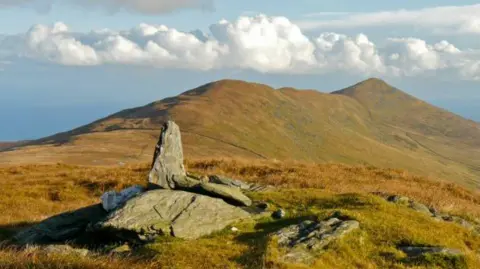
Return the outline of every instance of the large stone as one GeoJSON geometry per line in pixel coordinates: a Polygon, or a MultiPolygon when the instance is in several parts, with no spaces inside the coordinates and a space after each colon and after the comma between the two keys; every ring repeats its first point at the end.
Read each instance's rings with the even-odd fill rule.
{"type": "Polygon", "coordinates": [[[194,239],[222,229],[234,222],[251,217],[246,211],[228,204],[222,200],[194,193],[181,191],[163,190],[152,190],[130,200],[122,207],[111,213],[103,220],[94,225],[93,229],[99,231],[112,231],[112,234],[122,239],[135,241],[148,239],[164,235],[172,235],[176,237],[187,239],[194,239]]]}
{"type": "Polygon", "coordinates": [[[183,182],[186,177],[186,174],[183,162],[183,153],[180,129],[173,121],[168,121],[163,126],[160,137],[155,149],[151,170],[149,174],[149,183],[164,189],[173,189],[178,188],[176,184],[183,182]]]}
{"type": "Polygon", "coordinates": [[[89,224],[97,222],[106,216],[107,212],[101,207],[103,206],[99,204],[54,216],[43,221],[38,224],[19,232],[14,238],[17,243],[22,245],[27,244],[43,244],[61,242],[75,239],[84,232],[86,228],[89,224]]]}
{"type": "Polygon", "coordinates": [[[274,234],[273,238],[277,240],[278,246],[284,249],[284,255],[280,257],[280,261],[288,263],[295,263],[312,264],[319,253],[335,240],[339,240],[347,234],[359,228],[359,223],[354,220],[343,220],[333,217],[321,222],[307,220],[297,225],[292,225],[282,229],[274,234]]]}
{"type": "Polygon", "coordinates": [[[216,184],[212,183],[201,183],[198,187],[200,192],[204,192],[207,195],[224,199],[227,202],[237,205],[246,206],[250,206],[252,203],[251,199],[242,193],[240,189],[235,187],[231,187],[227,185],[216,184]]]}

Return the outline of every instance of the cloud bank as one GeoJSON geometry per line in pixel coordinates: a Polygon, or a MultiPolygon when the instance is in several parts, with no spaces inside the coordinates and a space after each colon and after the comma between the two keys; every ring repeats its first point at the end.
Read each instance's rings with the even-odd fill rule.
{"type": "Polygon", "coordinates": [[[322,74],[339,72],[366,75],[399,76],[423,76],[448,75],[455,79],[480,80],[480,49],[468,49],[462,50],[445,40],[429,43],[421,39],[409,37],[401,38],[389,38],[376,43],[363,34],[351,36],[330,32],[326,32],[316,36],[308,36],[303,33],[299,26],[284,17],[271,17],[260,15],[253,17],[241,17],[232,22],[224,20],[210,26],[209,33],[204,33],[200,31],[182,32],[164,25],[154,25],[142,24],[126,31],[114,31],[106,29],[82,33],[73,32],[66,24],[60,22],[50,26],[44,25],[35,25],[28,32],[21,35],[0,37],[0,59],[24,58],[36,61],[46,61],[62,65],[77,66],[108,65],[117,64],[150,66],[160,68],[204,70],[226,69],[251,70],[267,73],[310,74],[322,74]]]}
{"type": "Polygon", "coordinates": [[[213,0],[133,0],[56,0],[0,0],[0,7],[22,6],[41,7],[44,9],[56,4],[73,4],[88,8],[101,8],[113,12],[123,10],[138,12],[146,14],[158,14],[171,12],[178,9],[194,8],[197,9],[211,9],[213,6],[213,0]]]}
{"type": "Polygon", "coordinates": [[[400,10],[373,12],[358,13],[340,12],[334,13],[341,16],[335,19],[312,19],[312,17],[326,17],[324,12],[305,14],[306,20],[302,20],[295,22],[302,30],[325,29],[340,29],[374,27],[397,26],[410,26],[431,29],[436,33],[443,33],[454,34],[465,33],[476,34],[480,33],[480,3],[475,5],[455,6],[446,6],[427,8],[416,10],[400,10]]]}

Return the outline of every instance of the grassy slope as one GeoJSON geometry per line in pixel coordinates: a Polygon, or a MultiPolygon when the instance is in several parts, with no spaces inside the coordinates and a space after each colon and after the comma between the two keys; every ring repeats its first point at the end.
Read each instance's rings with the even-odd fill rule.
{"type": "MultiPolygon", "coordinates": [[[[275,262],[275,247],[269,253],[265,253],[268,242],[267,237],[269,233],[305,217],[317,216],[323,218],[337,209],[361,222],[361,229],[332,246],[315,264],[315,268],[435,268],[430,264],[413,267],[402,262],[402,254],[395,249],[395,245],[400,243],[427,244],[458,248],[467,253],[468,268],[479,268],[480,262],[477,256],[480,250],[479,238],[457,225],[438,222],[403,207],[388,203],[368,193],[375,191],[382,191],[407,195],[428,205],[472,219],[480,217],[480,194],[449,183],[443,183],[412,175],[405,171],[370,167],[327,164],[290,163],[268,161],[216,160],[187,161],[188,170],[193,172],[223,174],[254,182],[273,184],[281,188],[271,192],[251,194],[254,199],[267,201],[274,207],[283,207],[289,212],[286,220],[276,221],[266,217],[256,224],[247,222],[235,225],[240,229],[240,233],[232,233],[228,229],[208,237],[193,241],[165,239],[136,250],[133,256],[124,258],[102,256],[89,258],[61,256],[44,256],[33,251],[21,252],[0,248],[0,268],[205,268],[260,268],[265,254],[270,268],[294,268],[275,262]]],[[[0,168],[0,186],[4,193],[0,198],[0,241],[7,238],[19,227],[39,221],[53,214],[95,203],[102,192],[109,189],[119,189],[132,184],[144,183],[148,165],[129,166],[120,168],[102,167],[83,167],[64,165],[29,165],[0,168]]]]}
{"type": "Polygon", "coordinates": [[[151,150],[157,138],[160,123],[169,117],[173,118],[181,127],[186,157],[230,157],[259,158],[321,162],[339,162],[349,164],[363,163],[384,167],[396,167],[463,183],[470,186],[478,186],[480,173],[480,150],[480,130],[477,124],[425,103],[389,86],[380,80],[371,79],[334,94],[326,94],[315,91],[301,91],[289,88],[275,90],[265,85],[227,80],[208,84],[175,97],[152,103],[146,106],[123,111],[78,129],[41,140],[47,144],[53,141],[55,145],[30,146],[17,151],[0,154],[0,163],[63,162],[77,164],[109,164],[142,162],[151,159],[151,150]]]}

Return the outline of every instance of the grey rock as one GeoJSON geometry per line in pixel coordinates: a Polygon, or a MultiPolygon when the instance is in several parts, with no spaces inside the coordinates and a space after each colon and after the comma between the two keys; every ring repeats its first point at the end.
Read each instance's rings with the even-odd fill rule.
{"type": "Polygon", "coordinates": [[[414,210],[421,213],[431,216],[433,216],[433,215],[429,208],[425,205],[414,201],[410,201],[409,207],[414,210]]]}
{"type": "Polygon", "coordinates": [[[409,205],[410,201],[410,198],[403,196],[396,195],[392,195],[387,198],[388,201],[393,203],[405,205],[409,205]]]}
{"type": "Polygon", "coordinates": [[[183,162],[183,152],[180,129],[173,121],[168,121],[163,126],[160,137],[155,149],[151,170],[149,174],[149,183],[164,189],[175,189],[178,184],[182,184],[186,177],[186,174],[183,162]]]}
{"type": "Polygon", "coordinates": [[[337,218],[330,218],[322,222],[308,220],[296,225],[292,225],[282,229],[274,234],[273,236],[277,241],[279,247],[285,250],[284,255],[280,257],[282,262],[295,263],[312,264],[315,259],[321,252],[325,248],[334,241],[340,239],[349,233],[359,228],[359,223],[354,220],[341,220],[337,218]]]}
{"type": "Polygon", "coordinates": [[[459,249],[454,249],[439,247],[430,247],[408,246],[402,246],[398,248],[398,249],[404,252],[409,258],[413,258],[425,255],[426,254],[439,254],[456,256],[457,255],[463,255],[462,251],[458,250],[459,249]]]}
{"type": "Polygon", "coordinates": [[[431,209],[425,205],[417,202],[409,198],[410,197],[396,195],[392,195],[388,197],[387,196],[387,201],[397,204],[402,205],[408,206],[410,208],[418,212],[423,213],[430,216],[435,216],[433,215],[438,214],[435,209],[431,209]]]}
{"type": "Polygon", "coordinates": [[[51,217],[37,224],[18,233],[13,239],[20,245],[31,244],[41,244],[61,242],[75,239],[80,235],[85,232],[86,227],[90,224],[98,221],[105,217],[107,213],[100,204],[98,204],[51,217]]]}
{"type": "Polygon", "coordinates": [[[245,211],[239,208],[230,205],[219,199],[215,199],[207,196],[197,195],[195,201],[183,211],[181,215],[176,218],[172,224],[172,235],[176,237],[187,239],[195,239],[213,232],[222,230],[227,226],[237,221],[250,218],[250,215],[245,211]]]}
{"type": "Polygon", "coordinates": [[[276,211],[272,213],[272,217],[276,219],[281,219],[285,217],[286,216],[286,212],[282,209],[280,209],[276,210],[276,211]]]}
{"type": "Polygon", "coordinates": [[[99,231],[113,231],[113,235],[117,236],[128,241],[142,241],[165,235],[172,235],[176,237],[187,239],[194,239],[222,229],[236,221],[249,218],[250,216],[246,211],[228,204],[222,200],[194,193],[181,191],[163,190],[152,190],[130,200],[122,207],[113,212],[103,220],[93,226],[93,229],[99,231]]]}
{"type": "Polygon", "coordinates": [[[252,203],[251,199],[244,195],[239,188],[227,186],[228,185],[223,185],[211,183],[201,183],[198,187],[200,192],[204,193],[210,196],[217,197],[221,198],[228,202],[232,203],[236,205],[246,206],[250,206],[252,203]]]}
{"type": "Polygon", "coordinates": [[[227,177],[216,175],[210,175],[209,178],[209,182],[211,183],[220,184],[232,187],[238,188],[242,190],[250,190],[251,186],[251,185],[240,180],[232,179],[227,177]]]}

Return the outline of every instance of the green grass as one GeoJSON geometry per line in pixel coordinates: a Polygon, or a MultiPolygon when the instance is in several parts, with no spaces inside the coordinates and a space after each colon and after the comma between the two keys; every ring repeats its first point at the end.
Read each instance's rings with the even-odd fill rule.
{"type": "MultiPolygon", "coordinates": [[[[258,220],[233,224],[240,232],[232,232],[229,227],[222,231],[194,241],[188,241],[172,238],[160,238],[156,242],[136,248],[130,256],[111,256],[101,255],[83,258],[74,256],[48,255],[33,251],[19,251],[8,247],[0,248],[0,268],[107,268],[261,268],[264,264],[268,268],[308,268],[303,266],[280,263],[277,258],[281,251],[269,237],[271,233],[289,225],[311,218],[323,219],[338,211],[360,222],[360,229],[329,246],[314,264],[314,268],[479,268],[480,238],[457,224],[436,221],[406,207],[387,202],[383,199],[368,193],[381,190],[404,195],[446,211],[476,219],[480,216],[480,198],[479,194],[455,185],[433,181],[398,170],[392,170],[369,167],[355,167],[340,165],[316,165],[305,163],[251,162],[216,160],[199,160],[186,162],[189,171],[200,174],[225,174],[248,181],[274,185],[280,189],[268,192],[247,194],[255,200],[268,202],[272,208],[284,208],[288,216],[282,220],[275,220],[269,217],[258,220]],[[428,256],[419,260],[408,260],[396,247],[404,244],[438,246],[459,249],[466,254],[464,260],[452,257],[428,256]]],[[[0,186],[3,191],[0,197],[0,241],[7,239],[22,227],[39,221],[51,215],[98,202],[100,194],[106,190],[123,188],[132,184],[143,184],[146,180],[148,165],[118,168],[94,167],[83,167],[64,165],[38,165],[0,168],[0,186]]]]}

